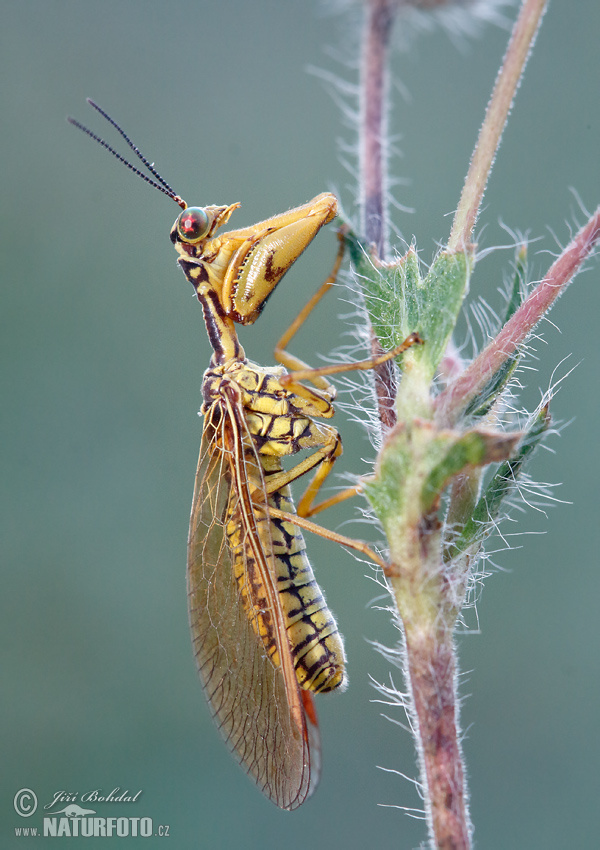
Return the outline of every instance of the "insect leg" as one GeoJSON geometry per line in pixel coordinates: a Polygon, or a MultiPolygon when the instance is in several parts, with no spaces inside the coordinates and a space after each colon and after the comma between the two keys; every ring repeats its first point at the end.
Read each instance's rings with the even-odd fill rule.
{"type": "MultiPolygon", "coordinates": [[[[321,300],[325,294],[335,283],[344,255],[345,245],[343,232],[339,230],[338,235],[339,247],[331,273],[296,317],[285,332],[277,342],[274,352],[275,359],[287,368],[294,371],[306,371],[308,379],[320,390],[334,397],[335,390],[330,383],[320,376],[316,376],[313,381],[312,370],[301,360],[288,352],[285,348],[313,310],[321,300]]],[[[292,382],[286,382],[288,386],[292,382]]]]}
{"type": "Polygon", "coordinates": [[[316,468],[314,476],[307,487],[297,506],[298,516],[308,517],[357,494],[360,490],[360,485],[350,487],[315,505],[314,502],[325,480],[332,470],[336,460],[342,453],[342,445],[340,436],[336,429],[331,426],[311,422],[307,430],[297,442],[294,451],[310,448],[317,448],[309,456],[303,459],[288,470],[283,470],[271,475],[265,483],[267,494],[272,493],[316,468]]]}
{"type": "Polygon", "coordinates": [[[413,346],[424,343],[418,333],[413,332],[399,345],[387,352],[364,360],[347,363],[334,364],[322,367],[301,369],[292,372],[282,377],[281,382],[284,386],[291,386],[295,387],[298,381],[309,380],[316,383],[315,380],[327,375],[338,374],[350,371],[368,371],[400,355],[413,346]]]}
{"type": "Polygon", "coordinates": [[[311,532],[328,540],[338,543],[343,546],[360,552],[366,556],[380,567],[388,575],[390,566],[365,543],[361,541],[334,532],[295,514],[288,513],[274,508],[270,508],[269,512],[271,516],[283,519],[298,527],[311,532]]]}

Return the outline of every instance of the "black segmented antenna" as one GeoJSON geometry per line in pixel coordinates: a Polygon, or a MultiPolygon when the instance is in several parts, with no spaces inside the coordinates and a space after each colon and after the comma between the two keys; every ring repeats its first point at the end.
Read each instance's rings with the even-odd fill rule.
{"type": "Polygon", "coordinates": [[[122,163],[149,184],[171,198],[183,209],[187,209],[187,204],[170,186],[161,176],[154,167],[143,155],[118,124],[99,106],[88,97],[87,102],[97,111],[114,127],[145,166],[156,179],[156,181],[151,179],[127,160],[105,141],[74,118],[68,116],[67,121],[93,139],[106,149],[122,163]]]}

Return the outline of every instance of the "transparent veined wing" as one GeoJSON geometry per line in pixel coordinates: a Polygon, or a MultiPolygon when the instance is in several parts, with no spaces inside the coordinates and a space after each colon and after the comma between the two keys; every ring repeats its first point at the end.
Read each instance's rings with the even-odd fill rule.
{"type": "Polygon", "coordinates": [[[259,536],[256,524],[257,494],[252,492],[252,484],[263,480],[257,453],[248,450],[252,438],[245,438],[244,410],[229,399],[221,397],[206,413],[193,499],[188,546],[188,601],[193,644],[198,669],[213,716],[230,750],[266,796],[283,809],[297,808],[317,785],[320,765],[320,741],[311,694],[300,690],[293,665],[272,566],[273,552],[263,526],[259,536]],[[259,571],[262,588],[268,598],[269,618],[276,647],[275,663],[266,651],[264,640],[259,637],[256,622],[265,611],[252,613],[252,572],[259,571]],[[227,533],[227,522],[233,516],[240,516],[241,547],[248,554],[245,592],[235,576],[232,551],[227,533]]]}

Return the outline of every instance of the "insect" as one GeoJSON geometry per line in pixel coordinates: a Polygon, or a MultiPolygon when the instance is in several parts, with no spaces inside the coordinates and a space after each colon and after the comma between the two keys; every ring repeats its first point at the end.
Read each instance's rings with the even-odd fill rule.
{"type": "MultiPolygon", "coordinates": [[[[365,545],[322,529],[306,519],[327,505],[356,492],[355,487],[318,505],[314,504],[318,491],[342,450],[340,437],[333,426],[315,420],[332,417],[335,392],[325,375],[348,368],[344,365],[312,370],[284,349],[302,321],[334,281],[343,255],[342,241],[334,270],[277,346],[276,356],[282,365],[266,368],[248,360],[236,334],[236,324],[254,324],[275,286],[322,227],[336,217],[337,199],[328,192],[301,206],[247,228],[216,234],[239,205],[189,207],[169,186],[115,122],[92,101],[88,102],[117,130],[153,176],[149,178],[78,121],[68,120],[102,145],[138,175],[178,203],[182,210],[170,231],[179,264],[201,304],[213,353],[202,384],[204,423],[190,519],[187,578],[190,622],[197,667],[216,723],[235,757],[269,799],[284,809],[294,810],[313,792],[320,774],[320,739],[312,695],[345,687],[344,644],[308,561],[301,527],[360,550],[382,563],[365,545]],[[295,510],[289,484],[310,471],[315,475],[295,510]],[[311,453],[285,470],[282,459],[305,449],[311,453]],[[312,388],[298,382],[298,374],[311,381],[312,388]]],[[[415,334],[401,346],[383,356],[349,366],[369,369],[419,341],[415,334]]]]}

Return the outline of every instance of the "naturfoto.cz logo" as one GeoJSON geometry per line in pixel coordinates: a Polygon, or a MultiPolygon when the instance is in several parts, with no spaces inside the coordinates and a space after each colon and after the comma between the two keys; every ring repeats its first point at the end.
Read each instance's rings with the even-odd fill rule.
{"type": "MultiPolygon", "coordinates": [[[[108,794],[96,789],[82,793],[62,791],[54,792],[52,800],[42,807],[47,810],[62,804],[62,808],[54,811],[44,811],[42,827],[24,826],[15,827],[15,837],[145,837],[156,836],[167,837],[169,833],[169,825],[155,825],[151,817],[100,816],[96,813],[98,805],[136,803],[142,793],[141,789],[135,794],[116,787],[108,794]],[[80,803],[86,803],[88,807],[83,807],[80,803]]],[[[30,818],[38,809],[38,800],[36,795],[31,789],[23,788],[14,795],[14,809],[22,818],[30,818]]]]}

